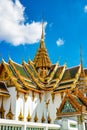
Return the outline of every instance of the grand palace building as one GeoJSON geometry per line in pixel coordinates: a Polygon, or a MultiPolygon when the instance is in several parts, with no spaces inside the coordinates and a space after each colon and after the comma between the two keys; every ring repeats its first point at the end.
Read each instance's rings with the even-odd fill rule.
{"type": "Polygon", "coordinates": [[[1,130],[25,130],[23,129],[31,130],[46,129],[45,126],[47,126],[49,130],[87,130],[87,69],[84,69],[82,61],[82,56],[79,65],[74,67],[68,68],[66,64],[60,66],[58,63],[54,64],[51,63],[45,44],[44,37],[43,22],[42,25],[42,31],[40,43],[39,47],[32,61],[30,60],[27,62],[23,61],[22,64],[15,63],[10,57],[7,63],[3,58],[1,63],[0,64],[0,126],[1,130]],[[23,123],[27,123],[26,128],[23,127],[23,123]]]}

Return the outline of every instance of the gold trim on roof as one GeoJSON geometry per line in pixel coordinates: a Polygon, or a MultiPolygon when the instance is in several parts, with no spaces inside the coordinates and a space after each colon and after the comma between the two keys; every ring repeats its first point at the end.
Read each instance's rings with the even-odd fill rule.
{"type": "Polygon", "coordinates": [[[49,83],[52,79],[58,67],[58,63],[56,63],[56,64],[53,71],[52,72],[49,78],[48,77],[48,81],[49,83]]]}
{"type": "Polygon", "coordinates": [[[54,93],[51,94],[52,98],[52,102],[54,103],[55,95],[54,93]]]}
{"type": "Polygon", "coordinates": [[[24,94],[24,99],[26,103],[28,96],[27,94],[24,94]]]}
{"type": "Polygon", "coordinates": [[[21,87],[17,82],[17,80],[12,74],[7,67],[8,64],[6,63],[5,62],[3,59],[2,64],[3,64],[5,68],[7,73],[8,73],[9,78],[11,79],[13,83],[16,87],[16,89],[24,93],[25,91],[25,93],[27,92],[19,87],[21,87]]]}
{"type": "MultiPolygon", "coordinates": [[[[39,87],[43,86],[39,83],[38,84],[38,79],[36,79],[32,73],[30,71],[25,62],[23,62],[23,64],[27,71],[30,75],[34,81],[38,86],[39,87]]],[[[44,92],[40,92],[42,91],[31,89],[34,91],[39,92],[37,93],[42,93],[44,92]]]]}
{"type": "Polygon", "coordinates": [[[34,101],[35,95],[34,91],[32,91],[32,101],[34,101]]]}
{"type": "Polygon", "coordinates": [[[40,103],[42,100],[42,95],[43,94],[39,93],[39,97],[40,103]]]}
{"type": "Polygon", "coordinates": [[[59,74],[59,78],[57,78],[56,82],[53,88],[54,90],[56,88],[63,75],[66,67],[66,64],[65,64],[60,75],[59,74]]]}
{"type": "MultiPolygon", "coordinates": [[[[45,87],[43,83],[39,83],[38,80],[40,80],[35,77],[34,76],[30,71],[26,63],[24,62],[23,64],[27,71],[29,73],[33,80],[37,85],[37,86],[43,90],[47,91],[52,90],[54,89],[52,88],[47,88],[46,85],[45,87]]],[[[43,93],[43,91],[40,91],[36,89],[36,90],[31,89],[33,90],[31,91],[37,91],[39,93],[43,93]]]]}
{"type": "Polygon", "coordinates": [[[44,83],[44,80],[36,70],[34,66],[34,63],[31,61],[29,61],[29,63],[32,67],[40,81],[44,83]]]}
{"type": "MultiPolygon", "coordinates": [[[[25,93],[29,93],[30,90],[40,93],[39,92],[42,93],[39,91],[37,89],[31,88],[28,86],[28,84],[24,81],[24,79],[16,69],[12,61],[10,60],[10,62],[9,62],[12,66],[15,71],[20,81],[22,82],[22,85],[29,90],[25,90],[25,93]]],[[[23,62],[23,63],[25,63],[23,62]]],[[[23,65],[24,65],[24,64],[23,65]]]]}
{"type": "Polygon", "coordinates": [[[69,115],[69,116],[73,114],[74,115],[81,114],[85,112],[86,112],[87,103],[87,99],[85,98],[83,94],[81,94],[81,93],[78,89],[78,92],[76,89],[74,93],[70,92],[72,91],[67,90],[66,93],[65,97],[63,98],[62,103],[61,103],[59,108],[57,110],[56,116],[57,115],[56,119],[59,117],[65,116],[65,117],[69,115]],[[62,113],[62,108],[63,110],[64,105],[67,100],[68,100],[75,110],[73,113],[71,112],[62,113]],[[80,98],[83,103],[80,103],[77,99],[76,101],[77,97],[79,97],[79,100],[80,98]],[[84,101],[85,99],[85,103],[84,101]]]}

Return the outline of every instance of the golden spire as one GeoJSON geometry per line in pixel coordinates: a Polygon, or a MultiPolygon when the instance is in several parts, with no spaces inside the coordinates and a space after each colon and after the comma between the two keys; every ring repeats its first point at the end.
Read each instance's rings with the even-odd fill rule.
{"type": "Polygon", "coordinates": [[[82,47],[80,45],[80,62],[82,68],[83,66],[82,55],[82,47]]]}
{"type": "Polygon", "coordinates": [[[39,49],[38,49],[36,54],[34,58],[34,61],[35,67],[39,69],[40,68],[41,69],[45,69],[43,68],[47,69],[51,67],[51,62],[48,56],[47,49],[46,51],[44,40],[44,22],[42,22],[42,31],[40,43],[39,49]]]}
{"type": "Polygon", "coordinates": [[[40,48],[45,48],[44,39],[44,21],[42,21],[42,31],[40,44],[40,48]]]}
{"type": "Polygon", "coordinates": [[[45,40],[44,39],[44,20],[42,20],[42,32],[41,39],[45,40]]]}
{"type": "Polygon", "coordinates": [[[85,73],[83,68],[83,64],[82,55],[82,47],[80,47],[80,59],[81,71],[80,77],[83,78],[81,77],[85,77],[85,73]]]}

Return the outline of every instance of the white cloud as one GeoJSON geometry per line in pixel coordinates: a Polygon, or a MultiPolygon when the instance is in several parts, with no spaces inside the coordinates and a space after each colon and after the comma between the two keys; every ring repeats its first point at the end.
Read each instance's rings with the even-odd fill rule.
{"type": "MultiPolygon", "coordinates": [[[[41,22],[36,22],[34,21],[31,23],[30,24],[28,23],[25,24],[26,19],[25,19],[24,15],[25,7],[21,4],[19,0],[15,0],[15,2],[12,1],[14,0],[0,0],[0,41],[5,41],[10,43],[16,46],[18,45],[28,43],[26,44],[31,44],[35,43],[39,41],[41,37],[41,29],[42,25],[41,22]]],[[[47,25],[46,21],[44,25],[46,28],[46,23],[47,25]]]]}
{"type": "Polygon", "coordinates": [[[64,45],[64,40],[60,38],[59,38],[56,42],[58,46],[64,45]]]}
{"type": "Polygon", "coordinates": [[[87,5],[85,5],[84,8],[84,12],[87,13],[87,5]]]}

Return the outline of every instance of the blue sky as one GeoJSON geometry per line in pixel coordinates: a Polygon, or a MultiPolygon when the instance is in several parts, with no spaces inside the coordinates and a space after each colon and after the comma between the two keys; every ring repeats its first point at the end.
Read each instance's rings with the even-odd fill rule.
{"type": "Polygon", "coordinates": [[[8,61],[8,57],[10,56],[12,60],[18,63],[22,63],[23,58],[27,63],[28,59],[34,60],[33,59],[39,46],[39,43],[41,35],[41,29],[42,15],[44,18],[45,41],[45,43],[46,47],[48,51],[49,56],[53,64],[54,64],[59,61],[60,65],[62,65],[67,62],[67,66],[70,67],[80,64],[80,46],[82,46],[82,53],[83,63],[84,67],[87,67],[87,1],[85,0],[0,0],[0,60],[1,62],[2,58],[7,62],[8,61]]]}

